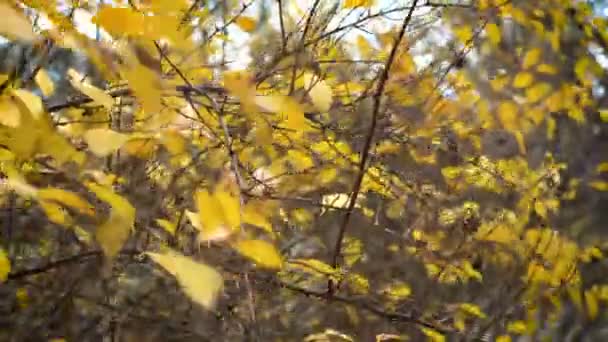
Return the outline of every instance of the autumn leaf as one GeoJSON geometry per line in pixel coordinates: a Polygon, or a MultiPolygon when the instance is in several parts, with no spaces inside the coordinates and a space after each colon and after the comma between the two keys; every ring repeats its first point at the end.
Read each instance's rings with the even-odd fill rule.
{"type": "Polygon", "coordinates": [[[148,252],[147,255],[155,262],[161,266],[169,273],[174,276],[183,289],[186,294],[195,302],[210,310],[214,309],[217,299],[223,288],[223,278],[215,269],[205,264],[193,260],[176,252],[160,253],[156,253],[148,252]]]}
{"type": "Polygon", "coordinates": [[[519,110],[515,103],[510,101],[505,101],[500,104],[498,108],[498,116],[501,122],[506,129],[511,130],[517,130],[517,124],[518,112],[519,110]]]}
{"type": "Polygon", "coordinates": [[[126,7],[117,7],[103,6],[92,20],[93,24],[98,24],[113,35],[141,35],[144,31],[144,15],[126,7]]]}
{"type": "Polygon", "coordinates": [[[280,115],[285,121],[286,127],[294,130],[297,132],[304,130],[308,128],[304,114],[300,104],[290,97],[279,95],[273,95],[269,96],[257,96],[255,99],[255,103],[260,107],[270,112],[274,112],[280,115]]]}
{"type": "Polygon", "coordinates": [[[322,112],[327,112],[331,108],[332,100],[332,89],[322,80],[315,80],[312,74],[304,74],[305,85],[306,89],[310,89],[309,93],[315,106],[322,112]]]}
{"type": "Polygon", "coordinates": [[[17,127],[21,122],[21,113],[19,109],[15,104],[10,98],[6,96],[2,96],[0,99],[0,124],[11,127],[17,127]]]}
{"type": "Polygon", "coordinates": [[[262,267],[274,269],[281,269],[283,262],[282,257],[273,245],[263,240],[243,240],[235,243],[234,248],[240,253],[262,267]]]}
{"type": "Polygon", "coordinates": [[[54,202],[42,200],[39,204],[42,209],[49,220],[51,222],[62,225],[66,224],[68,220],[68,215],[61,206],[54,202]]]}
{"type": "Polygon", "coordinates": [[[66,206],[76,209],[80,212],[89,215],[93,215],[94,213],[92,207],[88,202],[84,200],[79,196],[72,192],[58,188],[48,187],[50,188],[38,189],[38,198],[42,200],[53,201],[57,202],[66,206]]]}
{"type": "Polygon", "coordinates": [[[11,264],[9,259],[4,249],[0,248],[0,282],[5,282],[8,278],[8,276],[11,270],[11,264]]]}
{"type": "Polygon", "coordinates": [[[8,37],[14,39],[29,41],[35,40],[37,38],[33,31],[31,23],[26,18],[23,14],[12,7],[7,3],[0,3],[0,16],[3,18],[0,21],[0,34],[8,37]]]}
{"type": "Polygon", "coordinates": [[[128,136],[110,129],[99,128],[97,129],[91,129],[85,132],[84,139],[89,147],[89,150],[101,158],[114,152],[125,144],[129,140],[128,136]]]}
{"type": "Polygon", "coordinates": [[[84,94],[89,97],[97,103],[105,107],[106,109],[111,110],[114,104],[114,99],[104,91],[92,85],[87,82],[83,81],[84,77],[74,69],[69,69],[67,73],[68,79],[72,86],[84,94]]]}
{"type": "Polygon", "coordinates": [[[360,7],[364,7],[368,8],[374,5],[375,1],[376,0],[344,0],[343,8],[347,9],[360,7]]]}
{"type": "Polygon", "coordinates": [[[498,26],[494,23],[488,23],[485,28],[488,38],[492,44],[496,46],[500,43],[501,39],[501,32],[498,26]]]}
{"type": "Polygon", "coordinates": [[[54,90],[54,83],[48,74],[45,69],[40,69],[36,74],[35,78],[34,78],[37,84],[42,92],[44,96],[49,96],[53,94],[54,90]]]}
{"type": "Polygon", "coordinates": [[[523,88],[527,87],[532,84],[532,83],[534,79],[531,73],[527,72],[519,72],[515,77],[513,81],[513,86],[516,88],[523,88]]]}
{"type": "Polygon", "coordinates": [[[111,207],[110,217],[97,228],[95,235],[96,239],[103,250],[105,255],[110,259],[114,258],[122,248],[124,244],[129,236],[135,220],[135,208],[130,204],[128,200],[113,192],[110,188],[91,182],[87,182],[86,185],[99,199],[109,204],[111,207]]]}
{"type": "Polygon", "coordinates": [[[255,31],[256,27],[257,27],[257,23],[253,18],[246,16],[239,16],[235,21],[235,22],[239,27],[241,29],[246,32],[250,33],[254,31],[255,31]]]}
{"type": "Polygon", "coordinates": [[[160,113],[163,107],[161,100],[162,96],[161,81],[158,74],[141,64],[137,64],[135,67],[131,67],[124,70],[124,74],[139,101],[140,101],[145,112],[151,115],[151,114],[160,113]]]}
{"type": "Polygon", "coordinates": [[[238,198],[228,191],[219,189],[212,193],[202,189],[195,192],[195,202],[197,206],[199,215],[198,222],[200,231],[199,238],[200,241],[213,241],[224,240],[240,227],[240,203],[238,198]]]}
{"type": "Polygon", "coordinates": [[[539,62],[541,55],[541,50],[537,48],[527,51],[523,58],[522,65],[523,69],[528,69],[533,66],[537,64],[539,62]]]}

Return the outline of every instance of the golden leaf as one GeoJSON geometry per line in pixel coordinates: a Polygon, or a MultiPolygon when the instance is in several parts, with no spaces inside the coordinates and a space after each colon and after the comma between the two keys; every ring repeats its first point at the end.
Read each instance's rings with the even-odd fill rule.
{"type": "Polygon", "coordinates": [[[127,135],[105,128],[100,128],[96,129],[91,129],[85,132],[84,139],[93,153],[100,157],[106,156],[112,153],[124,145],[129,139],[127,135]]]}
{"type": "Polygon", "coordinates": [[[523,69],[527,69],[533,66],[539,62],[541,55],[541,51],[539,48],[535,48],[526,52],[526,53],[523,58],[522,65],[523,69]]]}
{"type": "Polygon", "coordinates": [[[255,98],[255,103],[260,107],[270,112],[274,112],[280,115],[284,120],[285,118],[286,127],[297,131],[306,130],[307,126],[303,111],[300,105],[290,97],[278,95],[273,95],[269,96],[259,96],[255,98]]]}
{"type": "Polygon", "coordinates": [[[0,124],[11,127],[16,127],[20,125],[21,121],[21,113],[19,109],[16,105],[10,98],[6,96],[2,96],[0,99],[0,124]]]}
{"type": "Polygon", "coordinates": [[[532,83],[534,79],[532,74],[528,72],[521,72],[517,74],[516,75],[513,81],[513,86],[516,88],[523,88],[527,87],[532,83]]]}
{"type": "Polygon", "coordinates": [[[71,68],[67,71],[68,79],[72,86],[87,96],[100,105],[104,106],[106,109],[111,110],[114,104],[114,99],[104,91],[84,81],[83,82],[84,77],[74,69],[71,68]]]}
{"type": "Polygon", "coordinates": [[[103,250],[105,255],[111,259],[121,250],[129,235],[134,223],[135,217],[135,208],[130,204],[128,200],[113,192],[110,188],[92,182],[88,182],[84,185],[91,191],[101,200],[111,205],[111,211],[110,216],[107,221],[98,227],[96,231],[96,238],[103,250]]]}
{"type": "Polygon", "coordinates": [[[467,25],[462,25],[453,29],[455,36],[461,41],[459,42],[465,43],[469,42],[473,37],[473,31],[471,27],[467,25]]]}
{"type": "Polygon", "coordinates": [[[282,267],[283,261],[282,257],[273,245],[263,240],[246,240],[235,243],[234,247],[237,251],[257,264],[263,267],[274,269],[279,269],[282,267]]]}
{"type": "Polygon", "coordinates": [[[159,226],[172,235],[174,235],[177,227],[176,228],[176,224],[164,219],[156,219],[155,221],[157,224],[159,226]]]}
{"type": "Polygon", "coordinates": [[[235,22],[239,27],[241,29],[244,31],[249,33],[255,31],[256,27],[257,27],[257,23],[253,18],[246,16],[239,16],[235,21],[235,22]]]}
{"type": "Polygon", "coordinates": [[[32,26],[28,19],[23,14],[12,7],[8,3],[0,3],[0,16],[3,18],[0,21],[0,34],[12,39],[31,41],[36,39],[36,36],[33,31],[32,26]]]}
{"type": "Polygon", "coordinates": [[[316,108],[323,112],[327,112],[331,108],[332,100],[332,96],[333,96],[331,87],[329,87],[325,81],[321,80],[314,80],[312,74],[308,73],[304,75],[305,88],[310,90],[309,94],[316,108]]]}
{"type": "Polygon", "coordinates": [[[64,225],[68,220],[68,215],[61,206],[54,202],[46,201],[44,200],[39,203],[45,214],[49,220],[54,223],[64,225]]]}
{"type": "Polygon", "coordinates": [[[118,35],[122,34],[129,35],[141,35],[144,31],[144,15],[126,7],[117,7],[103,6],[92,20],[93,24],[98,24],[113,35],[118,35]]]}
{"type": "Polygon", "coordinates": [[[229,192],[221,190],[211,193],[206,190],[200,190],[195,193],[195,200],[198,210],[199,219],[198,220],[200,232],[199,237],[199,241],[211,241],[224,240],[240,227],[240,204],[239,199],[234,196],[229,192]]]}
{"type": "Polygon", "coordinates": [[[346,9],[360,7],[364,7],[368,8],[374,5],[375,1],[376,0],[345,0],[343,6],[346,9]]]}
{"type": "Polygon", "coordinates": [[[602,181],[591,181],[593,182],[589,182],[589,186],[599,191],[608,191],[608,182],[602,181]]]}
{"type": "Polygon", "coordinates": [[[54,90],[54,84],[52,80],[48,74],[45,69],[41,69],[36,73],[35,80],[35,81],[39,87],[42,92],[44,96],[49,96],[53,94],[54,90]]]}
{"type": "Polygon", "coordinates": [[[424,334],[429,338],[429,341],[436,342],[445,342],[445,336],[437,331],[427,327],[421,329],[424,334]]]}
{"type": "Polygon", "coordinates": [[[185,292],[193,301],[208,309],[212,310],[216,305],[217,299],[223,288],[223,276],[211,267],[207,265],[193,260],[175,252],[164,253],[164,254],[148,252],[147,255],[155,262],[161,266],[169,273],[174,276],[185,292]]]}
{"type": "Polygon", "coordinates": [[[500,43],[501,39],[501,32],[497,24],[493,23],[490,23],[486,25],[486,33],[491,43],[496,46],[500,43]]]}
{"type": "Polygon", "coordinates": [[[500,120],[504,127],[508,130],[516,130],[518,126],[517,127],[518,111],[519,111],[518,106],[513,102],[509,101],[505,101],[499,104],[497,111],[498,111],[498,116],[500,120]]]}
{"type": "Polygon", "coordinates": [[[124,70],[124,74],[139,101],[140,101],[145,112],[149,115],[160,112],[163,108],[161,100],[162,96],[161,85],[161,81],[158,74],[141,64],[137,64],[136,66],[124,70]]]}
{"type": "Polygon", "coordinates": [[[90,204],[79,196],[72,192],[65,190],[57,188],[46,188],[38,190],[38,197],[43,200],[54,201],[69,207],[76,209],[82,213],[90,215],[94,215],[94,210],[90,204]]]}
{"type": "Polygon", "coordinates": [[[11,91],[12,95],[14,95],[16,99],[19,99],[22,104],[29,112],[29,113],[34,120],[38,121],[37,124],[38,128],[46,129],[47,131],[51,129],[49,125],[45,125],[45,120],[47,117],[43,115],[44,109],[41,98],[31,92],[24,89],[16,89],[11,91]]]}
{"type": "Polygon", "coordinates": [[[11,270],[11,264],[9,259],[4,249],[0,248],[0,282],[2,282],[6,281],[11,270]]]}

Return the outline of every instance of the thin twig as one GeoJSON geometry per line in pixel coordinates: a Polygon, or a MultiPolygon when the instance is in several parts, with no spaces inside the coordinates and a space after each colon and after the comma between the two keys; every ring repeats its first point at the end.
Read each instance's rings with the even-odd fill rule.
{"type": "MultiPolygon", "coordinates": [[[[391,67],[396,57],[398,50],[407,28],[412,18],[413,12],[416,7],[418,0],[414,0],[397,36],[379,81],[378,87],[374,95],[373,100],[372,118],[370,126],[361,154],[361,160],[359,166],[359,170],[355,181],[346,212],[339,228],[333,252],[331,264],[334,268],[338,267],[344,236],[360,192],[362,182],[366,171],[366,167],[375,133],[382,98],[386,84],[390,74],[391,67]]],[[[331,297],[334,291],[334,283],[330,280],[328,286],[328,295],[331,297]]]]}

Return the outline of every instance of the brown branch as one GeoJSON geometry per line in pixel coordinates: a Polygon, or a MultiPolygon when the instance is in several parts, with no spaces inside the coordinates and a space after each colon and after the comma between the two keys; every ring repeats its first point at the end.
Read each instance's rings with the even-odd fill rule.
{"type": "MultiPolygon", "coordinates": [[[[396,39],[379,80],[378,87],[373,98],[372,120],[370,126],[361,154],[361,160],[359,166],[359,171],[352,190],[347,210],[340,225],[336,242],[334,247],[331,266],[335,268],[338,267],[344,236],[354,209],[358,195],[359,195],[363,179],[366,172],[366,167],[375,133],[382,98],[386,84],[390,74],[391,67],[396,57],[401,42],[405,34],[407,27],[411,21],[414,10],[416,7],[418,0],[414,0],[407,15],[404,20],[398,35],[396,39]]],[[[334,294],[334,283],[330,280],[328,286],[328,293],[330,297],[334,294]]]]}

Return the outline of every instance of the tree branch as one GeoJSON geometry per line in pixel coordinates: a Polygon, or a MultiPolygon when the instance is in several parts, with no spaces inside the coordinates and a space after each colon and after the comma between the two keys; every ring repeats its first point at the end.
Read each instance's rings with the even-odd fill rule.
{"type": "MultiPolygon", "coordinates": [[[[359,170],[350,198],[347,209],[340,226],[333,252],[331,265],[335,268],[338,266],[344,236],[354,209],[357,198],[360,192],[362,181],[366,172],[366,166],[369,156],[376,129],[381,102],[385,87],[390,74],[391,67],[395,59],[401,42],[405,34],[407,27],[411,21],[414,10],[416,7],[418,0],[414,0],[407,15],[404,20],[386,63],[383,71],[380,77],[378,87],[373,97],[372,119],[361,154],[361,160],[358,168],[359,170]]],[[[328,286],[328,293],[330,297],[334,294],[334,283],[330,280],[328,286]]]]}

